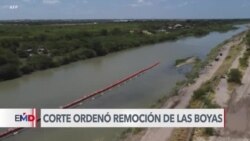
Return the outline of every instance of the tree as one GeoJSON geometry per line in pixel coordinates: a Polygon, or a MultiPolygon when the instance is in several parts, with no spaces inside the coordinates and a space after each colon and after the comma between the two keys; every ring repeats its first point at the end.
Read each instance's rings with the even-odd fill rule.
{"type": "Polygon", "coordinates": [[[30,57],[28,60],[28,66],[29,64],[31,68],[32,67],[34,70],[41,70],[49,68],[54,66],[54,64],[51,58],[45,55],[37,55],[30,57]]]}
{"type": "Polygon", "coordinates": [[[47,35],[43,34],[40,34],[34,37],[34,39],[38,41],[43,42],[47,39],[47,35]]]}
{"type": "Polygon", "coordinates": [[[0,46],[6,49],[8,49],[15,53],[17,48],[19,47],[19,43],[18,39],[14,38],[3,38],[5,39],[1,39],[0,42],[0,46]]]}
{"type": "Polygon", "coordinates": [[[28,74],[34,71],[34,68],[31,66],[27,64],[23,66],[20,68],[20,70],[22,73],[23,74],[28,74]]]}
{"type": "Polygon", "coordinates": [[[108,31],[105,29],[103,29],[100,31],[100,35],[105,36],[109,35],[108,34],[108,31]]]}
{"type": "Polygon", "coordinates": [[[20,64],[18,60],[18,57],[13,53],[9,50],[1,48],[0,49],[0,80],[5,80],[14,78],[20,75],[19,70],[19,64],[20,64]]]}
{"type": "Polygon", "coordinates": [[[114,28],[111,32],[112,35],[118,35],[122,33],[121,29],[119,28],[114,28]]]}
{"type": "Polygon", "coordinates": [[[238,69],[231,69],[228,75],[228,82],[232,82],[236,83],[241,84],[242,74],[238,69]]]}
{"type": "Polygon", "coordinates": [[[5,64],[7,65],[0,66],[0,80],[6,80],[18,77],[20,75],[18,66],[14,64],[5,64]]]}
{"type": "Polygon", "coordinates": [[[97,56],[102,56],[107,54],[108,52],[106,48],[104,47],[103,46],[100,41],[95,41],[97,40],[93,41],[91,47],[92,45],[92,49],[96,52],[97,56]]]}

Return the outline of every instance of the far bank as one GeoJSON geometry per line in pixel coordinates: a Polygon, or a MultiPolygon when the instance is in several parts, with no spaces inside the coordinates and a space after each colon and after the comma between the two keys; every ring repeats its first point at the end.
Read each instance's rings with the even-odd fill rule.
{"type": "Polygon", "coordinates": [[[225,32],[232,29],[235,29],[234,24],[236,21],[211,20],[207,21],[188,21],[166,21],[152,21],[120,23],[109,23],[75,24],[70,25],[64,24],[52,24],[44,23],[38,24],[28,23],[22,24],[8,23],[0,26],[0,81],[16,78],[26,74],[29,74],[35,71],[44,70],[57,67],[81,60],[104,56],[110,53],[116,52],[149,44],[153,44],[168,41],[172,41],[177,40],[183,37],[188,37],[192,36],[199,37],[206,35],[211,32],[216,31],[221,32],[225,32]]]}

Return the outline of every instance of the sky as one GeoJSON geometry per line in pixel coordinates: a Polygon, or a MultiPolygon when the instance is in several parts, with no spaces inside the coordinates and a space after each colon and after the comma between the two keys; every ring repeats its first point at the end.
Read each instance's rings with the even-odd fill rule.
{"type": "Polygon", "coordinates": [[[250,18],[250,0],[0,0],[0,20],[27,19],[208,19],[221,18],[225,19],[238,18],[250,18]]]}

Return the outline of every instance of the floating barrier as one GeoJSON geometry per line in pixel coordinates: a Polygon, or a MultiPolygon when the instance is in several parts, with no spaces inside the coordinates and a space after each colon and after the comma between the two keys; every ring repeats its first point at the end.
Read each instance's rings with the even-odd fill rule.
{"type": "MultiPolygon", "coordinates": [[[[121,84],[126,82],[131,79],[136,77],[145,72],[155,67],[161,63],[158,62],[148,67],[138,71],[116,82],[102,89],[96,91],[88,95],[86,95],[70,103],[60,107],[60,108],[65,109],[74,107],[78,105],[81,105],[83,101],[90,99],[94,100],[96,95],[104,95],[106,91],[108,91],[115,87],[120,86],[121,84]]],[[[0,133],[0,138],[6,137],[11,135],[14,134],[14,135],[18,133],[20,131],[24,129],[25,128],[11,128],[4,132],[0,133]]],[[[37,122],[40,122],[41,119],[39,118],[38,117],[37,122]]]]}
{"type": "Polygon", "coordinates": [[[76,103],[79,103],[88,99],[98,95],[102,95],[102,93],[103,93],[117,86],[118,86],[123,83],[127,81],[132,78],[136,77],[136,76],[149,70],[157,66],[158,64],[159,66],[159,62],[158,62],[154,64],[137,72],[126,77],[118,81],[117,82],[110,85],[102,89],[98,90],[93,93],[78,99],[68,104],[63,106],[63,108],[69,108],[74,106],[78,104],[76,103]]]}

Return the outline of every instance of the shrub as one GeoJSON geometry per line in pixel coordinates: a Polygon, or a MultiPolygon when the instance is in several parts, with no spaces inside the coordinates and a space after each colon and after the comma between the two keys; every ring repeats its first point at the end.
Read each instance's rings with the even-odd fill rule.
{"type": "Polygon", "coordinates": [[[248,67],[249,60],[248,62],[250,54],[250,51],[247,50],[244,54],[242,58],[239,59],[240,65],[243,67],[248,67]]]}
{"type": "Polygon", "coordinates": [[[19,70],[19,64],[20,64],[16,55],[9,50],[7,49],[0,48],[0,80],[2,80],[11,79],[16,77],[20,75],[19,70]]]}
{"type": "Polygon", "coordinates": [[[241,84],[242,74],[238,69],[231,69],[228,75],[228,82],[232,82],[236,83],[241,84]]]}
{"type": "Polygon", "coordinates": [[[18,66],[14,64],[5,64],[7,65],[0,66],[0,80],[5,80],[14,78],[19,76],[20,75],[19,72],[18,66]]]}
{"type": "Polygon", "coordinates": [[[108,30],[104,29],[103,28],[100,32],[100,35],[105,36],[109,35],[108,34],[108,30]]]}
{"type": "Polygon", "coordinates": [[[244,57],[243,57],[239,59],[240,65],[240,66],[244,67],[248,67],[248,57],[247,59],[244,57]]]}
{"type": "Polygon", "coordinates": [[[37,55],[30,57],[28,60],[28,66],[29,64],[31,68],[32,66],[32,69],[39,70],[41,70],[49,68],[54,66],[54,63],[53,63],[51,58],[45,55],[37,55]]]}
{"type": "Polygon", "coordinates": [[[193,99],[196,100],[203,99],[206,94],[206,93],[205,89],[201,88],[199,89],[195,91],[194,90],[193,99]]]}
{"type": "Polygon", "coordinates": [[[120,28],[114,28],[113,30],[112,28],[111,34],[114,35],[118,35],[122,34],[122,32],[120,28]]]}
{"type": "Polygon", "coordinates": [[[215,131],[214,130],[213,128],[205,128],[205,134],[211,136],[213,136],[215,131]]]}
{"type": "Polygon", "coordinates": [[[28,74],[34,71],[33,67],[29,65],[25,65],[20,68],[20,69],[23,75],[24,74],[28,74]]]}

